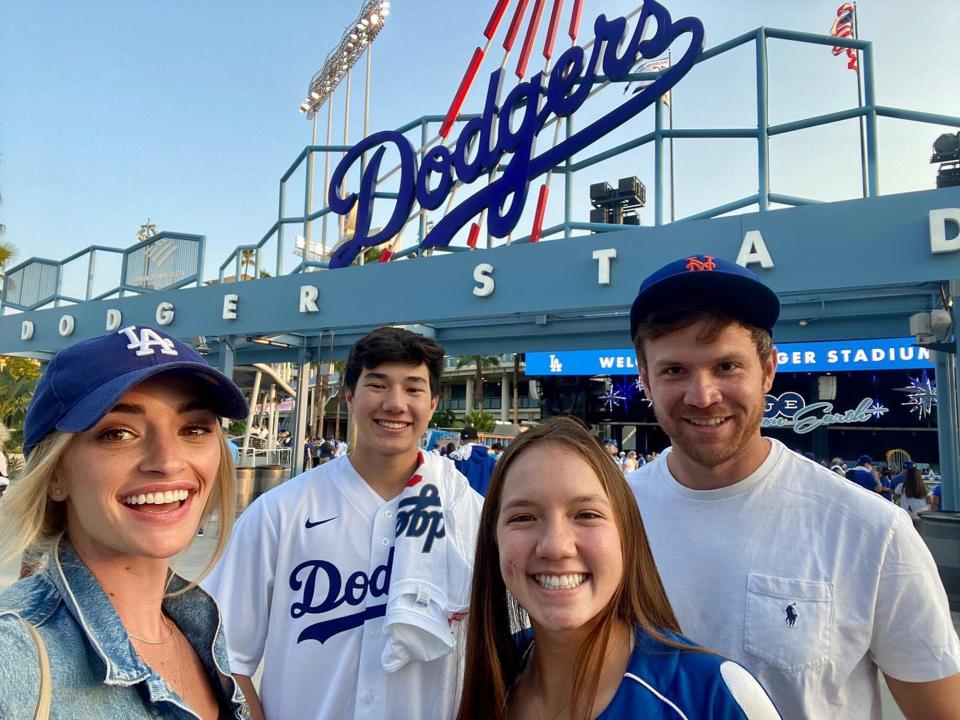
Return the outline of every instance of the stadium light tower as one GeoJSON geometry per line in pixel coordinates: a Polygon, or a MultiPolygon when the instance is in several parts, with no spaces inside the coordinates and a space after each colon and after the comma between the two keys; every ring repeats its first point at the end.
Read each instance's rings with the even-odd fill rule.
{"type": "MultiPolygon", "coordinates": [[[[338,44],[327,56],[322,67],[313,77],[308,86],[306,97],[300,106],[300,112],[313,121],[311,145],[317,145],[317,115],[320,107],[327,101],[327,130],[326,145],[332,144],[332,94],[342,81],[346,81],[343,140],[344,146],[349,144],[350,77],[352,68],[363,54],[367,55],[364,100],[364,136],[369,134],[370,83],[371,77],[371,45],[384,26],[391,4],[389,0],[365,0],[357,19],[346,28],[338,44]]],[[[313,153],[309,153],[307,162],[306,216],[312,212],[313,175],[313,153]]],[[[327,254],[327,217],[323,217],[322,256],[327,254]]],[[[325,153],[324,189],[329,185],[330,166],[329,153],[325,153]]],[[[308,249],[311,241],[310,223],[304,222],[304,236],[308,249]]],[[[344,230],[341,217],[341,237],[344,230]]]]}

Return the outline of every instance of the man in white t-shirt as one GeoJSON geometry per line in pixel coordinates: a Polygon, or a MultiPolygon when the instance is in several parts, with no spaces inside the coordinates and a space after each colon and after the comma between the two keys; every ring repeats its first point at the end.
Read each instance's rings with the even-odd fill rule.
{"type": "Polygon", "coordinates": [[[645,279],[631,310],[631,330],[644,388],[673,447],[629,476],[663,582],[685,636],[742,663],[763,683],[785,719],[881,718],[878,667],[907,719],[960,719],[960,646],[934,561],[905,512],[759,433],[776,366],[772,335],[779,313],[779,299],[751,271],[713,256],[695,256],[670,263],[645,279]]]}
{"type": "MultiPolygon", "coordinates": [[[[222,612],[231,665],[257,719],[276,720],[447,720],[455,715],[461,690],[462,652],[466,634],[461,622],[452,622],[454,648],[436,660],[410,662],[387,673],[383,659],[387,637],[384,626],[389,591],[393,569],[398,520],[405,519],[406,535],[422,534],[399,498],[405,487],[420,481],[418,442],[436,408],[444,350],[431,339],[397,328],[380,328],[362,338],[352,347],[344,375],[346,399],[356,423],[356,441],[349,456],[336,458],[283,484],[252,503],[236,524],[225,555],[202,585],[216,597],[222,612]],[[264,670],[258,694],[251,680],[262,660],[264,670]]],[[[438,460],[453,479],[450,495],[442,498],[442,521],[431,537],[453,541],[471,562],[482,502],[447,460],[438,460]]]]}

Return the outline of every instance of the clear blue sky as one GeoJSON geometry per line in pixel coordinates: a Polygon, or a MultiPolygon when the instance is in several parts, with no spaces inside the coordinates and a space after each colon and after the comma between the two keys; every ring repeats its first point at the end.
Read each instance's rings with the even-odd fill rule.
{"type": "MultiPolygon", "coordinates": [[[[0,5],[0,222],[7,224],[6,240],[19,248],[18,261],[34,256],[61,259],[88,245],[128,246],[147,217],[161,229],[207,235],[205,277],[211,277],[236,244],[257,242],[276,218],[279,178],[310,138],[310,123],[297,111],[309,80],[361,6],[360,0],[250,2],[246,0],[195,2],[9,1],[0,5]]],[[[374,46],[371,130],[391,128],[427,113],[444,114],[494,4],[493,0],[393,0],[389,21],[374,46]]],[[[960,116],[960,2],[932,0],[920,8],[892,0],[860,1],[860,37],[874,41],[879,103],[960,116]]],[[[856,123],[850,122],[774,139],[771,166],[773,191],[823,199],[855,198],[860,188],[856,123]]],[[[770,41],[771,123],[848,108],[856,104],[855,74],[827,48],[770,41]]],[[[674,93],[675,127],[755,126],[753,45],[695,68],[674,93]]],[[[677,141],[677,210],[680,217],[756,192],[755,145],[752,141],[677,141]]],[[[754,1],[664,0],[674,17],[693,14],[704,20],[708,48],[761,25],[826,34],[839,0],[754,1]]],[[[881,191],[887,193],[933,187],[934,168],[928,164],[932,140],[948,129],[885,119],[880,125],[881,191]]],[[[634,173],[652,187],[652,150],[641,150],[582,172],[576,183],[575,216],[587,220],[586,185],[634,173]]],[[[629,13],[640,0],[586,0],[582,41],[591,38],[594,17],[629,13]]],[[[617,103],[621,90],[609,87],[578,115],[578,126],[617,103]]],[[[350,140],[361,137],[362,65],[353,85],[350,140]]],[[[647,111],[597,149],[649,131],[653,119],[647,111]]],[[[487,73],[501,56],[492,53],[463,109],[479,112],[487,73]]],[[[546,225],[558,220],[562,211],[562,178],[556,177],[546,225]]],[[[335,143],[342,139],[343,90],[335,95],[335,143]]],[[[291,187],[290,215],[304,194],[300,184],[291,187]]],[[[535,197],[517,231],[527,235],[535,197]]],[[[643,211],[644,224],[653,223],[653,208],[643,211]]],[[[288,253],[287,269],[298,260],[288,253]]],[[[530,69],[543,66],[535,56],[530,69]]]]}

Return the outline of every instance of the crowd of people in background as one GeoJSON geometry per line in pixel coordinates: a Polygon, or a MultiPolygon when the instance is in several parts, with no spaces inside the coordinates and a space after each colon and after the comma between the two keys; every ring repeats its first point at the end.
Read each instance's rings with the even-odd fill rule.
{"type": "MultiPolygon", "coordinates": [[[[916,525],[922,512],[939,510],[942,496],[941,484],[937,483],[932,488],[928,487],[919,467],[911,460],[904,460],[898,472],[889,466],[877,467],[870,455],[863,454],[858,458],[856,466],[850,468],[842,458],[836,457],[829,461],[821,460],[820,463],[832,471],[869,491],[876,493],[906,510],[916,525]]],[[[812,453],[801,453],[812,459],[812,453]]]]}

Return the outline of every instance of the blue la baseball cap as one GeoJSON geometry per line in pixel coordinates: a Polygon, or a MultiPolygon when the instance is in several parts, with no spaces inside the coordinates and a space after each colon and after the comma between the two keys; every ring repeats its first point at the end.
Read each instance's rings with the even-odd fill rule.
{"type": "Polygon", "coordinates": [[[680,304],[691,307],[724,312],[745,323],[765,330],[771,334],[779,316],[780,304],[777,295],[751,271],[735,263],[710,255],[695,255],[676,260],[660,268],[645,279],[631,308],[630,319],[631,340],[635,339],[638,325],[650,312],[680,304]]]}
{"type": "Polygon", "coordinates": [[[858,458],[858,462],[860,465],[871,464],[873,463],[872,457],[868,455],[864,454],[858,458]]]}
{"type": "Polygon", "coordinates": [[[66,432],[82,432],[91,428],[131,389],[149,378],[160,373],[175,371],[202,378],[210,383],[209,390],[205,395],[213,411],[222,417],[239,419],[247,417],[247,403],[241,391],[228,377],[209,365],[192,348],[162,332],[145,326],[130,326],[120,330],[74,344],[60,351],[49,363],[37,386],[27,411],[24,427],[24,455],[28,454],[46,435],[55,430],[66,432]]]}

